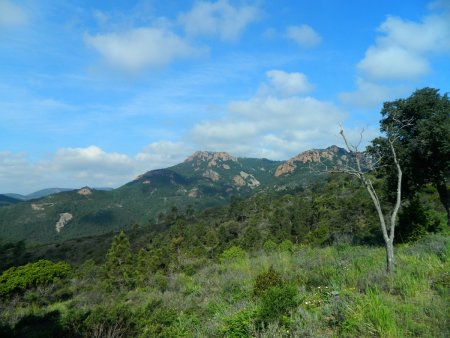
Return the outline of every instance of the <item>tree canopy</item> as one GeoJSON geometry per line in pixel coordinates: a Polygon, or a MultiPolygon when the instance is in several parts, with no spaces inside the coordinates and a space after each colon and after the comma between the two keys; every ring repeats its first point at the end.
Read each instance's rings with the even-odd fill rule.
{"type": "MultiPolygon", "coordinates": [[[[424,184],[431,184],[436,187],[442,204],[447,212],[448,220],[450,225],[450,205],[447,181],[450,175],[450,102],[448,94],[441,95],[437,89],[427,87],[415,91],[410,97],[389,102],[385,102],[381,112],[382,116],[380,123],[382,131],[396,134],[399,145],[398,155],[404,174],[404,180],[403,189],[406,197],[411,198],[424,184]]],[[[382,137],[373,141],[373,147],[387,155],[386,142],[382,137]]],[[[395,179],[388,174],[388,184],[395,184],[395,179]]],[[[389,173],[388,169],[385,173],[389,173]]]]}

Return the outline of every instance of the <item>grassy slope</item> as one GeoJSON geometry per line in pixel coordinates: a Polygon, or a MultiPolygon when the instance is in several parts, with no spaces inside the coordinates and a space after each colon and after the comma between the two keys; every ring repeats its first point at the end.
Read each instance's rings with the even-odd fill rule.
{"type": "MultiPolygon", "coordinates": [[[[450,333],[448,309],[449,305],[450,237],[433,235],[415,244],[397,248],[397,270],[392,277],[385,276],[384,267],[384,249],[358,246],[312,248],[304,246],[294,247],[293,253],[277,250],[270,252],[256,252],[245,258],[213,263],[181,255],[178,259],[177,269],[165,276],[151,273],[143,286],[127,291],[108,293],[101,287],[101,282],[95,277],[98,269],[85,267],[68,286],[74,293],[73,299],[40,306],[23,303],[0,303],[0,322],[11,325],[27,315],[39,316],[56,310],[58,323],[68,325],[69,309],[85,310],[101,305],[109,307],[124,304],[129,310],[134,321],[133,335],[156,330],[174,337],[304,337],[373,337],[448,337],[450,333]],[[295,304],[286,314],[268,322],[261,328],[257,320],[264,300],[253,295],[253,288],[257,274],[267,270],[271,264],[287,283],[295,288],[295,304]],[[154,308],[153,314],[142,318],[143,309],[154,308]],[[160,314],[170,314],[162,319],[160,314]]],[[[31,290],[29,298],[33,298],[31,290]]]]}

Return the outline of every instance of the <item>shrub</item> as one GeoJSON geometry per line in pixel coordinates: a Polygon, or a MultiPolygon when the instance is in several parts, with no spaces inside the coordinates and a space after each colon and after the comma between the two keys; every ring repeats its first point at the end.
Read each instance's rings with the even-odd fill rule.
{"type": "Polygon", "coordinates": [[[267,323],[278,319],[284,322],[287,315],[290,310],[294,308],[298,304],[296,299],[297,293],[296,288],[290,285],[286,285],[284,286],[275,286],[271,287],[262,295],[257,317],[261,323],[267,323]]]}
{"type": "Polygon", "coordinates": [[[135,336],[136,331],[134,326],[132,313],[125,305],[117,305],[112,307],[102,306],[96,307],[87,317],[84,322],[84,335],[90,337],[101,337],[105,336],[112,337],[130,337],[135,336]]]}
{"type": "Polygon", "coordinates": [[[281,242],[279,247],[281,251],[288,252],[293,252],[294,248],[294,244],[289,240],[283,240],[285,241],[281,242]]]}
{"type": "Polygon", "coordinates": [[[165,306],[161,303],[157,301],[150,304],[146,307],[145,311],[141,314],[139,322],[140,322],[140,337],[171,337],[175,336],[175,329],[176,328],[172,327],[177,318],[177,310],[165,306]]]}
{"type": "Polygon", "coordinates": [[[241,248],[237,246],[233,246],[223,252],[220,257],[221,261],[224,262],[237,261],[243,259],[247,257],[247,252],[241,248]]]}
{"type": "Polygon", "coordinates": [[[169,281],[167,276],[165,275],[160,271],[159,271],[155,273],[154,278],[154,286],[156,286],[159,290],[163,292],[167,290],[168,289],[169,281]]]}
{"type": "Polygon", "coordinates": [[[283,286],[284,282],[281,276],[278,272],[274,270],[273,266],[270,266],[268,271],[260,273],[256,278],[253,289],[253,294],[259,297],[271,287],[276,286],[283,286]]]}
{"type": "Polygon", "coordinates": [[[437,234],[431,234],[416,242],[412,246],[405,249],[405,253],[410,254],[415,254],[422,255],[431,254],[436,255],[443,263],[450,255],[450,237],[437,234]]]}
{"type": "Polygon", "coordinates": [[[273,252],[277,249],[277,245],[274,241],[270,240],[268,240],[264,243],[263,247],[264,251],[268,253],[273,252]]]}
{"type": "Polygon", "coordinates": [[[254,321],[254,312],[250,310],[245,309],[240,311],[229,317],[225,317],[223,326],[220,330],[224,337],[231,338],[245,338],[251,336],[252,325],[254,321]]]}
{"type": "Polygon", "coordinates": [[[71,271],[70,265],[64,262],[53,263],[53,262],[46,260],[39,260],[38,262],[30,263],[23,266],[13,267],[5,271],[0,276],[0,296],[4,296],[18,292],[22,292],[31,287],[35,287],[41,285],[48,285],[68,276],[71,271]]]}

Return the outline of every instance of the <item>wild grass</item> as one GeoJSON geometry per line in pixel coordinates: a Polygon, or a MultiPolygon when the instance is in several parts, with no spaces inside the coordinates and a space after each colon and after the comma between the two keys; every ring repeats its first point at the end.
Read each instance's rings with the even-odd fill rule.
{"type": "Polygon", "coordinates": [[[125,290],[108,300],[109,295],[94,285],[84,286],[74,279],[72,289],[76,291],[70,300],[58,301],[46,306],[16,304],[15,310],[5,302],[0,302],[0,321],[9,325],[26,316],[59,311],[62,323],[70,322],[73,309],[92,309],[98,306],[114,307],[118,304],[125,306],[128,311],[113,314],[131,313],[127,328],[138,337],[157,336],[168,337],[450,337],[449,315],[450,301],[449,281],[450,261],[450,236],[432,235],[414,244],[404,245],[396,248],[396,271],[390,276],[385,273],[385,252],[383,248],[359,246],[338,246],[319,248],[296,246],[289,250],[264,250],[244,255],[232,255],[215,263],[195,262],[195,258],[189,257],[189,264],[202,267],[192,271],[174,270],[163,276],[150,276],[147,283],[131,290],[125,290]],[[254,288],[259,275],[266,273],[271,268],[282,278],[273,284],[266,283],[263,291],[255,293],[254,288]],[[96,296],[90,298],[92,290],[96,290],[96,296]]]}

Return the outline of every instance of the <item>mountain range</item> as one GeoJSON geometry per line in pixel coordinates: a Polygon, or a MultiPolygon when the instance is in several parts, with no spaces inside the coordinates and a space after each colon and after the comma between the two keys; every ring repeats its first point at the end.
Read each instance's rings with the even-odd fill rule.
{"type": "Polygon", "coordinates": [[[149,171],[117,189],[109,190],[100,190],[87,187],[75,190],[63,189],[49,189],[41,191],[42,197],[35,197],[31,200],[18,199],[10,195],[0,195],[0,234],[0,239],[11,241],[25,240],[36,243],[55,242],[85,236],[101,234],[131,227],[136,224],[155,224],[172,212],[184,213],[228,203],[232,196],[244,198],[259,192],[273,190],[278,191],[294,187],[310,185],[324,178],[316,172],[311,170],[310,166],[319,162],[330,165],[338,163],[346,159],[347,151],[334,145],[325,149],[315,149],[304,152],[286,161],[274,161],[266,159],[234,157],[224,152],[197,151],[183,162],[168,168],[149,171]]]}

